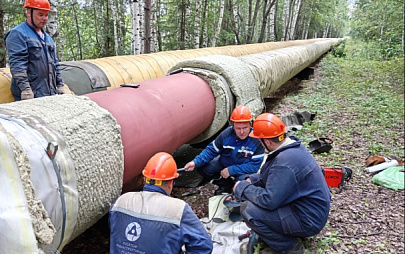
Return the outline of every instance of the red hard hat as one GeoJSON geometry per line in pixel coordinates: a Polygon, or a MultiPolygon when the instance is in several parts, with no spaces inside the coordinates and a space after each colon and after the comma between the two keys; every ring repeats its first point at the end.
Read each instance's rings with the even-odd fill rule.
{"type": "Polygon", "coordinates": [[[281,120],[281,119],[274,115],[270,113],[266,113],[259,115],[255,120],[253,124],[253,130],[250,134],[249,136],[251,137],[260,138],[272,138],[277,137],[285,133],[286,133],[286,126],[281,120]]]}
{"type": "Polygon", "coordinates": [[[237,106],[233,111],[230,120],[234,122],[250,122],[253,118],[250,111],[249,110],[246,106],[237,106]]]}
{"type": "Polygon", "coordinates": [[[49,0],[25,0],[24,8],[30,8],[44,10],[50,11],[51,10],[50,5],[48,1],[49,0]]]}
{"type": "Polygon", "coordinates": [[[170,180],[178,177],[180,175],[177,171],[177,166],[175,161],[171,155],[167,153],[163,152],[159,152],[150,158],[142,173],[145,177],[156,180],[170,180]]]}

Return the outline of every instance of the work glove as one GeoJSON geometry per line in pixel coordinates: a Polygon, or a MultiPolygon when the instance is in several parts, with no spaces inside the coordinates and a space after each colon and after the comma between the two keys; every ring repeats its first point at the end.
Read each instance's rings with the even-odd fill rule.
{"type": "Polygon", "coordinates": [[[64,94],[65,92],[64,86],[62,85],[58,85],[57,88],[57,93],[60,94],[64,94]]]}
{"type": "Polygon", "coordinates": [[[28,88],[24,89],[21,93],[21,100],[25,100],[34,98],[34,94],[29,86],[28,88]]]}

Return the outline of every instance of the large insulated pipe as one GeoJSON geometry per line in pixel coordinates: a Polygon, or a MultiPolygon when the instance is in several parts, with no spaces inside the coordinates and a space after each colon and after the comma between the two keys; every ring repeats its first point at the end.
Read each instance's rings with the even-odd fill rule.
{"type": "Polygon", "coordinates": [[[125,87],[108,91],[97,92],[85,95],[101,107],[106,109],[114,116],[121,128],[121,134],[124,151],[124,173],[123,180],[124,186],[123,191],[132,190],[140,185],[138,177],[147,161],[157,150],[171,153],[182,145],[188,142],[207,129],[214,119],[215,111],[215,101],[212,90],[203,79],[191,74],[182,73],[139,83],[137,88],[125,87]]]}
{"type": "MultiPolygon", "coordinates": [[[[308,44],[318,41],[329,40],[324,38],[316,39],[261,43],[242,45],[235,45],[184,50],[168,51],[142,55],[132,55],[108,57],[90,60],[68,62],[61,62],[61,71],[64,82],[71,91],[77,95],[81,95],[102,90],[118,88],[122,84],[140,82],[164,76],[173,65],[184,60],[207,55],[225,55],[237,57],[257,53],[298,45],[308,44]]],[[[11,76],[9,68],[0,68],[0,103],[5,103],[15,101],[10,90],[11,76]]]]}
{"type": "Polygon", "coordinates": [[[290,54],[288,50],[277,52],[268,57],[259,57],[250,64],[242,59],[228,56],[214,56],[192,64],[175,66],[173,70],[175,74],[155,80],[140,83],[138,88],[121,88],[80,96],[68,95],[47,97],[25,101],[0,104],[0,180],[2,184],[0,194],[0,228],[5,229],[0,231],[0,250],[5,253],[37,253],[51,246],[62,249],[64,245],[88,228],[106,213],[110,205],[121,193],[122,183],[130,183],[141,171],[144,165],[136,161],[149,159],[151,153],[162,151],[171,152],[184,143],[205,140],[221,129],[234,106],[240,103],[248,105],[257,114],[262,106],[259,102],[268,91],[280,86],[282,82],[323,54],[340,40],[332,39],[325,44],[314,46],[294,46],[290,54]]]}

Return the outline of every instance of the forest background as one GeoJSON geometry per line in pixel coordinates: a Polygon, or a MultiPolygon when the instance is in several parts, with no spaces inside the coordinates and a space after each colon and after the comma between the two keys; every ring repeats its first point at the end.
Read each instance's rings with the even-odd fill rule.
{"type": "MultiPolygon", "coordinates": [[[[89,59],[120,55],[131,55],[170,50],[176,50],[277,41],[348,36],[364,41],[367,45],[364,51],[366,57],[386,59],[403,55],[404,45],[404,2],[399,0],[194,0],[50,0],[51,7],[54,12],[50,12],[49,20],[46,30],[56,42],[59,61],[69,61],[89,59]]],[[[5,50],[4,33],[25,20],[24,0],[0,0],[0,68],[8,66],[5,50]]]]}

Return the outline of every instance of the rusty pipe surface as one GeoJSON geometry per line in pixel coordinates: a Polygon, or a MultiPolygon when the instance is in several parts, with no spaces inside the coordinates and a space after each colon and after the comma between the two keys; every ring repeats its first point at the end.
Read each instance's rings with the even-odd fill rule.
{"type": "Polygon", "coordinates": [[[149,158],[158,151],[172,152],[205,130],[213,120],[215,112],[215,99],[209,86],[204,80],[192,74],[182,73],[138,83],[139,88],[123,87],[117,89],[92,93],[85,95],[101,107],[107,110],[114,116],[121,128],[121,133],[124,150],[124,163],[123,192],[133,189],[137,184],[135,180],[141,173],[149,158]]]}

